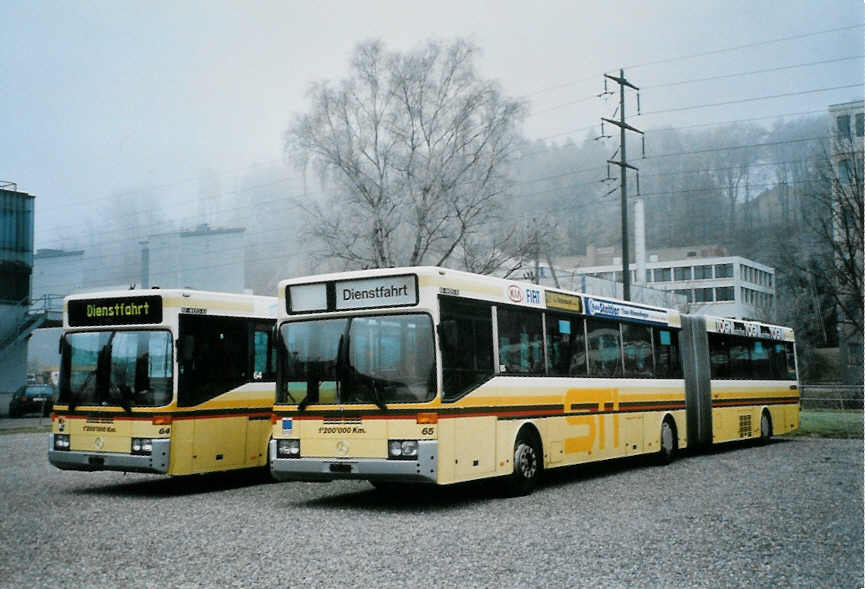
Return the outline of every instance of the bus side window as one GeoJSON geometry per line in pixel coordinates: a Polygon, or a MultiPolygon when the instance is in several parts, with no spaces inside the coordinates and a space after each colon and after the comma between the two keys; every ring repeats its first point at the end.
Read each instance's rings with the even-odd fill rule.
{"type": "Polygon", "coordinates": [[[440,330],[440,343],[442,356],[443,378],[442,387],[444,401],[456,400],[493,376],[492,329],[491,304],[454,299],[447,297],[440,297],[440,323],[447,323],[448,327],[440,330]]]}
{"type": "Polygon", "coordinates": [[[729,349],[730,367],[731,377],[735,379],[748,379],[752,378],[751,369],[751,360],[750,356],[751,348],[750,342],[744,338],[734,337],[730,343],[729,349]]]}
{"type": "Polygon", "coordinates": [[[503,372],[510,374],[535,375],[545,373],[544,360],[542,317],[540,312],[520,309],[497,308],[499,352],[499,363],[504,367],[503,372]]]}
{"type": "Polygon", "coordinates": [[[771,378],[777,380],[787,379],[786,353],[784,344],[775,342],[776,343],[768,343],[771,378]]]}
{"type": "Polygon", "coordinates": [[[547,319],[548,374],[552,376],[585,376],[587,372],[584,324],[581,318],[550,314],[547,319]]]}
{"type": "Polygon", "coordinates": [[[625,376],[633,378],[652,378],[654,374],[654,366],[651,328],[647,326],[622,323],[622,334],[625,369],[625,376]]]}
{"type": "Polygon", "coordinates": [[[795,358],[794,344],[790,342],[785,343],[786,371],[785,379],[790,380],[796,380],[797,376],[795,358]]]}
{"type": "Polygon", "coordinates": [[[270,326],[262,325],[256,325],[253,334],[253,364],[252,381],[271,381],[275,380],[275,363],[272,358],[274,350],[271,340],[272,331],[270,326]]]}
{"type": "Polygon", "coordinates": [[[751,369],[751,378],[758,379],[772,379],[772,369],[770,361],[770,343],[763,340],[753,340],[750,347],[751,369]]]}
{"type": "Polygon", "coordinates": [[[655,378],[682,378],[682,370],[678,344],[678,331],[674,330],[655,327],[653,332],[655,367],[655,378]]]}
{"type": "Polygon", "coordinates": [[[711,379],[731,379],[730,370],[729,347],[727,337],[721,334],[710,333],[708,335],[710,352],[711,374],[711,379]]]}
{"type": "Polygon", "coordinates": [[[621,377],[623,373],[622,368],[620,331],[618,322],[594,318],[590,318],[586,320],[587,327],[589,355],[589,375],[597,377],[621,377]]]}

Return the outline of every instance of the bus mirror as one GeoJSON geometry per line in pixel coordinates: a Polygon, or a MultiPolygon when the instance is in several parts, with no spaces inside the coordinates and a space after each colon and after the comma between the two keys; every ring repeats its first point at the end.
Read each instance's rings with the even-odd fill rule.
{"type": "Polygon", "coordinates": [[[439,327],[439,336],[442,347],[447,349],[454,350],[457,348],[458,340],[458,328],[456,320],[450,319],[442,321],[439,327]]]}

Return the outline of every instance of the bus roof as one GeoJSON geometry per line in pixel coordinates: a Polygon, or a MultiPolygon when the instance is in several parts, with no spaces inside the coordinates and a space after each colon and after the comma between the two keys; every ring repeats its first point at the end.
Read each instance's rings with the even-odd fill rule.
{"type": "MultiPolygon", "coordinates": [[[[675,310],[586,294],[534,284],[523,280],[502,278],[437,267],[424,266],[375,269],[334,273],[301,277],[284,280],[279,282],[280,314],[287,312],[286,305],[287,289],[292,286],[357,281],[374,281],[379,278],[417,275],[418,280],[417,289],[427,292],[427,296],[441,294],[488,301],[495,303],[555,310],[573,311],[605,318],[624,319],[639,322],[677,327],[681,326],[680,313],[675,310]]],[[[378,305],[379,309],[388,305],[378,305]]]]}
{"type": "MultiPolygon", "coordinates": [[[[286,289],[291,286],[414,275],[418,277],[418,289],[431,288],[433,294],[453,295],[505,304],[557,310],[576,311],[586,315],[677,327],[681,327],[681,315],[677,310],[582,293],[530,283],[524,280],[503,278],[432,266],[371,269],[331,273],[292,278],[280,281],[278,291],[280,315],[286,313],[286,289]]],[[[708,332],[726,333],[788,341],[794,341],[794,333],[791,328],[757,321],[742,320],[704,315],[708,332]]]]}
{"type": "Polygon", "coordinates": [[[65,296],[63,306],[63,328],[88,327],[115,327],[135,325],[151,325],[165,323],[164,310],[175,316],[179,314],[209,314],[227,316],[275,318],[278,301],[276,297],[184,289],[131,289],[81,293],[65,296]]]}
{"type": "Polygon", "coordinates": [[[745,336],[746,337],[763,338],[786,341],[795,341],[794,332],[792,328],[756,321],[735,319],[712,316],[705,316],[706,322],[706,330],[711,333],[718,333],[745,336]]]}

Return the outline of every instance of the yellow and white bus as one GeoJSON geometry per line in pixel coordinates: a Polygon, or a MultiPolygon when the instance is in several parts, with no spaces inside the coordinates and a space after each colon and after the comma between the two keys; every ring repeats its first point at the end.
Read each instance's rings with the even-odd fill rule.
{"type": "Polygon", "coordinates": [[[543,469],[640,454],[655,454],[666,463],[679,448],[787,433],[798,426],[798,397],[793,331],[758,323],[682,315],[677,311],[434,267],[358,271],[281,281],[277,331],[278,371],[273,434],[269,452],[271,473],[279,480],[367,479],[378,487],[398,482],[454,483],[501,475],[515,495],[532,491],[543,469]]]}
{"type": "Polygon", "coordinates": [[[63,470],[143,472],[182,475],[265,466],[275,388],[275,350],[272,344],[277,298],[187,290],[132,290],[69,296],[64,300],[60,382],[52,419],[49,462],[63,470]]]}

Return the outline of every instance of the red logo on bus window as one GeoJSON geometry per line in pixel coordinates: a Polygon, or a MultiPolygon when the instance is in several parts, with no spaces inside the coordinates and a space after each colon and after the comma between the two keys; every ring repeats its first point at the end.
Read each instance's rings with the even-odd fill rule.
{"type": "Polygon", "coordinates": [[[517,285],[510,285],[508,288],[508,295],[511,300],[515,302],[522,302],[523,296],[522,289],[517,285]]]}

